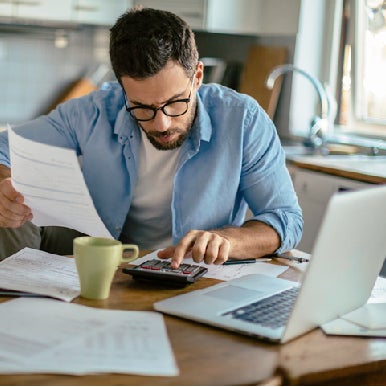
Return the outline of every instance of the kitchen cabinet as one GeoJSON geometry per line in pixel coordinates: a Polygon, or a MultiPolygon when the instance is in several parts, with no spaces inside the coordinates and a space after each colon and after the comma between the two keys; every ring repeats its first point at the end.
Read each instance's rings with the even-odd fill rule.
{"type": "Polygon", "coordinates": [[[71,20],[71,4],[72,0],[0,0],[0,17],[11,17],[12,19],[27,20],[65,21],[71,20]]]}
{"type": "Polygon", "coordinates": [[[12,0],[0,0],[0,15],[4,17],[12,17],[13,11],[13,4],[12,0]]]}
{"type": "Polygon", "coordinates": [[[118,17],[126,11],[131,5],[131,1],[121,0],[74,0],[73,9],[73,22],[80,23],[98,25],[113,25],[118,17]]]}
{"type": "Polygon", "coordinates": [[[142,5],[145,7],[160,9],[171,12],[175,13],[187,22],[194,29],[204,29],[206,25],[207,9],[207,0],[197,0],[193,1],[189,0],[134,0],[134,5],[142,5]]]}
{"type": "Polygon", "coordinates": [[[146,7],[156,8],[174,12],[186,21],[194,29],[212,32],[246,34],[296,34],[298,28],[300,0],[283,1],[281,0],[197,0],[193,1],[189,0],[134,0],[134,4],[141,4],[146,7]]]}
{"type": "Polygon", "coordinates": [[[15,10],[14,16],[18,18],[39,19],[43,19],[53,21],[68,21],[71,17],[71,0],[18,0],[16,5],[15,10]]]}
{"type": "Polygon", "coordinates": [[[298,28],[300,4],[300,0],[283,1],[277,0],[145,0],[0,0],[0,20],[5,23],[13,22],[27,24],[44,24],[44,22],[56,22],[111,26],[121,14],[134,5],[141,5],[170,11],[175,13],[188,22],[193,29],[211,32],[222,33],[263,35],[265,34],[296,35],[298,28]]]}
{"type": "Polygon", "coordinates": [[[11,18],[11,21],[18,23],[43,24],[46,22],[55,22],[74,23],[94,25],[105,25],[109,26],[114,24],[117,18],[133,4],[132,0],[31,0],[0,0],[0,18],[6,19],[11,18]]]}
{"type": "Polygon", "coordinates": [[[367,188],[377,186],[374,184],[366,183],[330,175],[306,170],[299,168],[291,167],[290,172],[303,214],[304,225],[303,230],[303,236],[298,248],[308,253],[310,253],[322,222],[327,205],[331,196],[337,192],[367,188]]]}

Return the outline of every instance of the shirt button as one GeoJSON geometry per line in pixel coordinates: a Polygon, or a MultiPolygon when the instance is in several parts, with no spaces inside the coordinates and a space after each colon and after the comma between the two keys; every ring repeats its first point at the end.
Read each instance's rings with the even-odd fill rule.
{"type": "Polygon", "coordinates": [[[121,227],[116,226],[115,229],[117,231],[121,231],[121,227]]]}

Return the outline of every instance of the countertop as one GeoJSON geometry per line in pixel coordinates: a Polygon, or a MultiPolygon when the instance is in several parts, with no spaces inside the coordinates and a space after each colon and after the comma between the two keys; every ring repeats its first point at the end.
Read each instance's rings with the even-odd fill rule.
{"type": "Polygon", "coordinates": [[[314,171],[347,178],[360,181],[376,184],[386,184],[386,156],[349,155],[330,155],[326,156],[314,155],[287,155],[286,159],[288,163],[300,168],[308,169],[314,171]]]}

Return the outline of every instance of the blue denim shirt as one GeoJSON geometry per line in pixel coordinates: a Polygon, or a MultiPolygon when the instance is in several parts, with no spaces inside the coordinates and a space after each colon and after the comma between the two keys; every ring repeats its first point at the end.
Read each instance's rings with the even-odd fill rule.
{"type": "MultiPolygon", "coordinates": [[[[281,246],[277,252],[285,251],[296,246],[301,237],[303,224],[301,212],[285,162],[285,157],[275,127],[264,111],[253,98],[216,84],[207,84],[200,87],[197,96],[198,111],[189,136],[182,146],[174,182],[172,205],[173,238],[174,244],[191,229],[211,229],[231,225],[237,226],[243,224],[247,205],[251,209],[254,219],[272,226],[278,233],[281,239],[281,246]]],[[[140,135],[140,130],[134,119],[126,112],[122,90],[117,81],[104,85],[101,89],[81,98],[71,100],[60,105],[48,115],[14,127],[15,131],[27,138],[53,145],[74,149],[81,158],[83,174],[98,213],[113,236],[118,239],[129,210],[137,178],[137,165],[140,135]]],[[[7,135],[4,131],[0,136],[0,163],[10,167],[7,135]]]]}

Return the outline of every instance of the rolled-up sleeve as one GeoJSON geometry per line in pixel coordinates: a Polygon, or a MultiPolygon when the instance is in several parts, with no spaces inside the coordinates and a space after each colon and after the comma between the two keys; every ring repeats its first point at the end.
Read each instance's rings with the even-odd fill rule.
{"type": "Polygon", "coordinates": [[[287,251],[295,247],[300,241],[302,235],[303,225],[302,213],[292,181],[285,163],[285,155],[273,123],[261,109],[250,109],[248,117],[249,122],[245,129],[244,142],[243,169],[241,180],[241,189],[253,215],[252,219],[266,223],[275,229],[280,237],[282,243],[276,253],[287,251]]]}
{"type": "Polygon", "coordinates": [[[3,131],[1,132],[0,133],[0,164],[6,166],[10,168],[9,148],[8,141],[8,135],[7,131],[3,131]]]}

